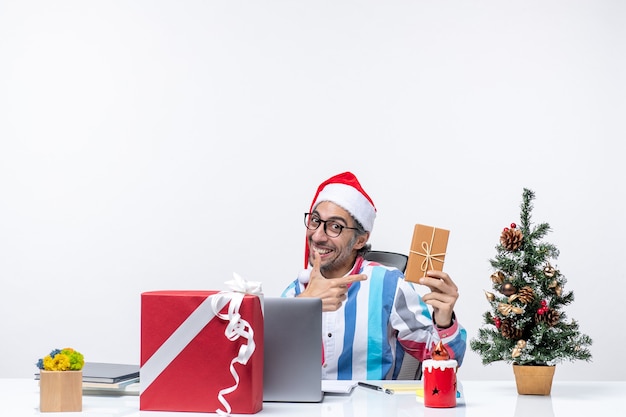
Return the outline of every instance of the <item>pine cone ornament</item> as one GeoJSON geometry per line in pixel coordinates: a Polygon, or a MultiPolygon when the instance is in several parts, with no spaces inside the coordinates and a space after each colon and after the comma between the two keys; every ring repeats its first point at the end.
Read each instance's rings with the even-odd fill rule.
{"type": "Polygon", "coordinates": [[[522,334],[522,330],[514,326],[511,320],[507,319],[502,320],[499,330],[504,338],[511,339],[517,339],[521,338],[522,334]]]}
{"type": "Polygon", "coordinates": [[[559,312],[553,309],[547,309],[543,314],[537,313],[535,315],[535,319],[537,323],[545,323],[551,327],[555,326],[560,321],[560,316],[559,312]]]}
{"type": "Polygon", "coordinates": [[[528,286],[524,286],[515,294],[514,294],[510,297],[509,298],[509,302],[511,302],[516,299],[523,303],[524,304],[528,304],[532,302],[533,301],[535,297],[535,293],[532,287],[528,286]]]}
{"type": "Polygon", "coordinates": [[[513,229],[505,228],[501,234],[500,241],[503,247],[508,251],[512,252],[516,250],[521,246],[523,238],[523,233],[518,229],[513,229]]]}

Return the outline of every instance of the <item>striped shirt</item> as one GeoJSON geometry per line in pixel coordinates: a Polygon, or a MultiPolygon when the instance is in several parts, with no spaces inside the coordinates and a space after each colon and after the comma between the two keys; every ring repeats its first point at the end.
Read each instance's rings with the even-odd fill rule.
{"type": "MultiPolygon", "coordinates": [[[[323,313],[322,322],[323,353],[322,378],[329,379],[354,380],[358,379],[369,380],[395,379],[398,375],[405,354],[409,354],[420,360],[428,358],[435,344],[441,339],[452,358],[461,365],[466,347],[466,330],[454,319],[451,328],[439,329],[434,325],[429,309],[411,283],[404,280],[402,272],[397,269],[359,258],[351,274],[366,274],[369,279],[351,284],[347,295],[347,299],[337,311],[323,313]]],[[[282,297],[296,297],[304,290],[308,278],[299,278],[292,282],[283,292],[282,297]]]]}

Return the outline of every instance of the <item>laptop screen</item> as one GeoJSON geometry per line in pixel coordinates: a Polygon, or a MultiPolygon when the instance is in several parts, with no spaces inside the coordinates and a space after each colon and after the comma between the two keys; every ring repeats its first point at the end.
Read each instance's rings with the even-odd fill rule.
{"type": "Polygon", "coordinates": [[[296,298],[264,297],[264,401],[272,402],[319,402],[324,398],[321,384],[322,342],[322,303],[320,298],[296,298]]]}

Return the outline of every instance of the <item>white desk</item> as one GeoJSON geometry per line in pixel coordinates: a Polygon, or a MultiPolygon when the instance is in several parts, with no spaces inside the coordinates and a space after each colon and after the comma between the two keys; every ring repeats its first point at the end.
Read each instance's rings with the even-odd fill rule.
{"type": "MultiPolygon", "coordinates": [[[[456,417],[461,416],[476,417],[555,417],[617,415],[623,411],[626,394],[626,381],[598,382],[554,382],[551,396],[518,396],[513,381],[461,381],[465,399],[465,405],[450,409],[428,409],[411,394],[400,394],[390,395],[358,387],[349,395],[327,395],[321,403],[309,404],[287,403],[264,403],[264,409],[255,415],[266,417],[270,416],[325,417],[387,417],[396,416],[417,417],[421,416],[436,417],[456,417]]],[[[40,413],[38,409],[39,403],[39,389],[37,381],[28,379],[0,379],[0,416],[17,417],[39,415],[54,417],[58,416],[119,417],[123,416],[134,417],[189,417],[218,415],[211,413],[183,413],[139,411],[139,396],[84,396],[82,413],[40,413]]]]}

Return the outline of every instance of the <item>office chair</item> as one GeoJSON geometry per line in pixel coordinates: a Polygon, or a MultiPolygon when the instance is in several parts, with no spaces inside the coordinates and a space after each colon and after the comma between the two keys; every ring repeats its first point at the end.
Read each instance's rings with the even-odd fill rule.
{"type": "MultiPolygon", "coordinates": [[[[370,251],[363,257],[367,260],[377,262],[384,265],[395,267],[404,273],[408,262],[408,256],[400,253],[384,251],[370,251]]],[[[422,377],[422,363],[409,354],[405,354],[405,355],[397,380],[420,380],[422,377]]]]}
{"type": "Polygon", "coordinates": [[[377,262],[387,266],[395,267],[404,273],[407,265],[408,260],[408,256],[400,253],[384,251],[370,251],[365,254],[364,258],[367,260],[377,262]]]}

